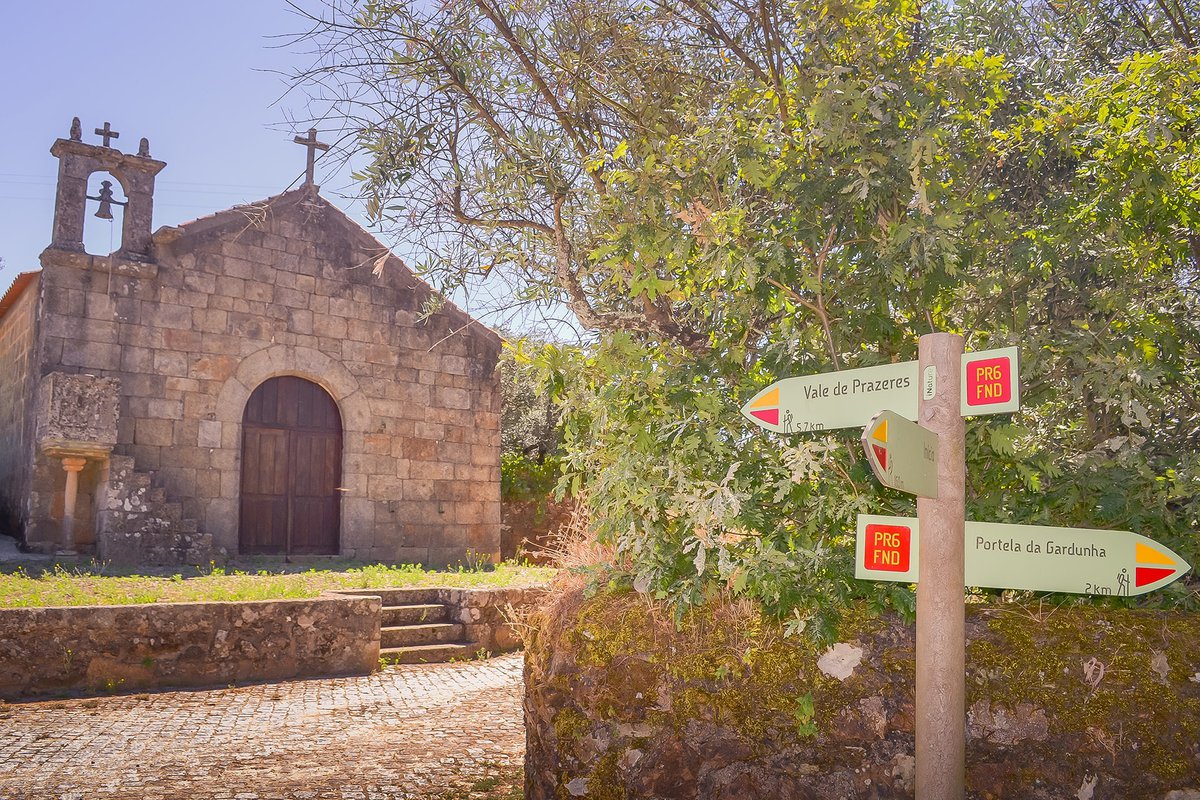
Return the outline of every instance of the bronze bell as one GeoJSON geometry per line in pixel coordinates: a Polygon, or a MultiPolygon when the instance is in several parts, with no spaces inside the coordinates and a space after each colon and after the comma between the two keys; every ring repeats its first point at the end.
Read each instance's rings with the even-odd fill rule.
{"type": "Polygon", "coordinates": [[[115,201],[113,195],[111,181],[106,180],[102,181],[98,196],[88,198],[99,201],[99,208],[95,215],[96,218],[111,220],[113,219],[111,208],[112,204],[124,205],[119,201],[115,201]]]}

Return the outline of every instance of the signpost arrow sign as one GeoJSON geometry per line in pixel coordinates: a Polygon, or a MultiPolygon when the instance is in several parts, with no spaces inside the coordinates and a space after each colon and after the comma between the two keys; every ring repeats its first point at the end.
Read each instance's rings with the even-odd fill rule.
{"type": "MultiPolygon", "coordinates": [[[[1169,548],[1142,535],[1128,532],[966,521],[965,584],[970,586],[1100,595],[1136,596],[1160,589],[1189,572],[1192,567],[1169,548]]],[[[859,515],[856,554],[856,578],[916,583],[918,575],[919,524],[916,518],[859,515]]]]}
{"type": "Polygon", "coordinates": [[[917,408],[917,362],[908,362],[784,379],[772,384],[761,391],[742,408],[743,415],[767,430],[786,433],[812,431],[861,426],[882,408],[894,408],[910,419],[915,419],[917,408]]]}
{"type": "MultiPolygon", "coordinates": [[[[936,388],[939,378],[935,371],[927,370],[923,380],[918,377],[918,362],[913,361],[814,375],[785,378],[761,389],[740,411],[748,419],[766,430],[782,433],[805,432],[864,426],[879,410],[886,408],[909,420],[917,419],[918,397],[923,387],[928,399],[936,388]]],[[[1019,409],[1018,370],[1018,348],[1006,348],[963,354],[961,363],[963,392],[959,404],[963,416],[1012,412],[1019,409]]]]}
{"type": "Polygon", "coordinates": [[[875,415],[863,430],[862,441],[869,462],[875,475],[885,486],[923,497],[934,499],[938,497],[937,463],[938,449],[938,438],[937,434],[889,410],[884,410],[875,415]]]}

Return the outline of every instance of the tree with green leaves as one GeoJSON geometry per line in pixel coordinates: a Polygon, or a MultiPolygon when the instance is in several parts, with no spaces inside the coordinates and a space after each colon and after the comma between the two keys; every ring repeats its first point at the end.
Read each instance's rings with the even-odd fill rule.
{"type": "MultiPolygon", "coordinates": [[[[479,276],[509,274],[529,302],[563,301],[595,338],[591,347],[542,360],[558,383],[568,481],[585,484],[595,531],[618,546],[619,568],[638,589],[690,603],[725,585],[821,633],[841,603],[856,595],[907,606],[908,590],[853,581],[851,533],[856,512],[909,512],[912,500],[876,486],[850,434],[766,436],[749,429],[736,412],[744,399],[777,377],[914,359],[917,337],[932,329],[962,332],[971,350],[1016,343],[1022,350],[1023,411],[1010,419],[969,422],[968,512],[973,518],[1134,529],[1165,540],[1194,561],[1200,512],[1200,327],[1194,281],[1198,265],[1200,58],[1188,42],[1197,16],[1189,6],[1130,2],[1140,15],[1116,16],[1106,4],[1086,4],[1087,16],[1064,18],[1061,5],[1012,4],[924,6],[910,0],[591,2],[449,2],[435,12],[405,3],[368,2],[319,26],[323,63],[309,75],[371,160],[360,176],[372,211],[425,252],[424,270],[451,289],[479,276]]],[[[1195,590],[1185,583],[1167,594],[1181,600],[1195,590]]]]}

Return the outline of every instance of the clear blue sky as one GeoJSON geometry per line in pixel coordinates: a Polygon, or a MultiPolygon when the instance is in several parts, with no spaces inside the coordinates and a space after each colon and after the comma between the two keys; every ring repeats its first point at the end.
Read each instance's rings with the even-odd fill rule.
{"type": "MultiPolygon", "coordinates": [[[[124,152],[136,152],[140,137],[148,137],[152,156],[168,164],[156,179],[153,229],[184,222],[242,203],[264,199],[297,184],[304,172],[306,149],[292,142],[293,135],[307,131],[304,94],[288,91],[288,75],[311,65],[310,44],[294,40],[311,26],[291,5],[320,16],[323,0],[204,0],[63,0],[55,3],[11,2],[0,19],[0,240],[0,295],[18,273],[39,268],[38,255],[50,242],[57,161],[48,151],[55,139],[68,136],[72,116],[80,117],[85,142],[100,141],[92,132],[107,120],[122,135],[112,144],[124,152]]],[[[493,280],[468,296],[461,289],[450,298],[488,324],[514,329],[552,330],[567,338],[577,335],[566,310],[553,306],[548,320],[528,309],[498,310],[511,303],[510,288],[493,280]]],[[[316,166],[322,194],[365,226],[361,206],[350,199],[355,192],[349,168],[339,168],[332,154],[316,166]]],[[[111,238],[119,243],[119,224],[94,219],[95,203],[89,203],[84,238],[88,252],[107,255],[111,238]]],[[[327,125],[322,141],[333,142],[332,125],[327,125]]],[[[94,196],[102,175],[88,185],[94,196]]]]}
{"type": "MultiPolygon", "coordinates": [[[[303,113],[303,95],[282,97],[288,85],[279,74],[308,65],[303,46],[287,46],[285,35],[305,31],[305,22],[282,0],[206,0],[196,3],[167,0],[69,0],[53,3],[22,2],[6,7],[0,26],[0,209],[0,295],[18,272],[38,268],[38,255],[50,240],[57,161],[48,151],[55,138],[67,136],[72,116],[81,118],[85,141],[99,141],[91,132],[108,120],[122,136],[112,143],[125,152],[136,152],[139,138],[148,137],[152,156],[168,163],[156,182],[154,228],[186,221],[238,204],[279,193],[304,173],[305,148],[292,143],[287,111],[303,113]]],[[[318,162],[317,177],[325,196],[357,217],[350,202],[338,196],[349,192],[348,170],[334,176],[318,162]]],[[[107,234],[106,223],[93,219],[90,205],[88,234],[107,234]]],[[[300,0],[301,7],[319,8],[319,0],[300,0]]]]}

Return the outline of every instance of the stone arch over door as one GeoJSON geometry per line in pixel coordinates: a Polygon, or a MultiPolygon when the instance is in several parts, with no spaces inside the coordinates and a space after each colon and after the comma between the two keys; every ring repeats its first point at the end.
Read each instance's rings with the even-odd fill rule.
{"type": "Polygon", "coordinates": [[[221,498],[209,502],[204,527],[214,535],[214,543],[235,554],[238,548],[243,413],[253,390],[270,378],[291,375],[313,382],[325,390],[337,405],[341,416],[343,435],[341,482],[346,491],[341,494],[340,517],[341,549],[347,548],[347,537],[363,534],[350,523],[367,515],[369,502],[365,496],[366,478],[359,454],[372,416],[369,402],[352,373],[340,362],[314,349],[272,344],[243,359],[234,374],[225,381],[219,393],[212,421],[201,422],[200,440],[213,450],[213,463],[221,468],[221,498]]]}
{"type": "Polygon", "coordinates": [[[253,390],[243,413],[239,527],[239,553],[247,555],[335,555],[339,553],[342,440],[341,415],[332,397],[318,385],[301,377],[286,375],[268,379],[253,390]]]}

